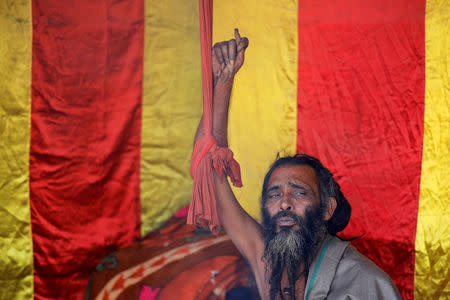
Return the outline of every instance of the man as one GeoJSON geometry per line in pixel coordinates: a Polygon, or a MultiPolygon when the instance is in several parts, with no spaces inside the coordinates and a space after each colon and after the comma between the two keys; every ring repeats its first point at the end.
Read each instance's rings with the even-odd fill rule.
{"type": "MultiPolygon", "coordinates": [[[[351,208],[331,174],[318,160],[308,155],[300,154],[292,157],[279,158],[271,167],[264,179],[261,201],[263,221],[261,225],[248,215],[239,204],[234,195],[225,176],[220,176],[214,171],[214,180],[218,211],[221,223],[236,246],[248,261],[253,271],[261,298],[268,299],[400,299],[399,293],[391,280],[385,273],[348,243],[341,240],[334,235],[345,228],[350,218],[351,208]]],[[[227,128],[229,103],[234,77],[244,62],[244,54],[249,40],[240,37],[236,29],[234,39],[215,44],[212,51],[214,84],[213,101],[213,134],[220,147],[228,147],[227,138],[227,128]]],[[[203,123],[201,119],[196,135],[196,140],[203,136],[203,123]]]]}

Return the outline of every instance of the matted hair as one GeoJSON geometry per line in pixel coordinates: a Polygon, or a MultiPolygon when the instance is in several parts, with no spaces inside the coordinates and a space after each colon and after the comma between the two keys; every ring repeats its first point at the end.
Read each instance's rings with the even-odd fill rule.
{"type": "Polygon", "coordinates": [[[349,222],[351,214],[351,206],[341,191],[339,184],[335,181],[332,173],[316,158],[306,154],[295,154],[297,155],[278,158],[271,166],[264,179],[262,190],[261,203],[262,201],[262,209],[264,209],[267,198],[267,190],[270,177],[274,170],[281,167],[286,166],[307,165],[313,168],[317,173],[319,180],[319,194],[321,206],[325,208],[328,204],[328,198],[333,197],[336,199],[337,205],[333,215],[326,223],[328,233],[334,235],[344,229],[349,222]]]}

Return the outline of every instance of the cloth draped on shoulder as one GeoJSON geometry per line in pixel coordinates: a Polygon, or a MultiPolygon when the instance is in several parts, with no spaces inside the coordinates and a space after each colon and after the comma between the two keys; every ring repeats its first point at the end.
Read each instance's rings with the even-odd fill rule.
{"type": "Polygon", "coordinates": [[[385,299],[394,300],[401,299],[399,292],[395,285],[389,276],[348,242],[343,241],[336,237],[329,235],[323,242],[312,263],[309,272],[305,292],[304,300],[323,299],[385,299]]]}
{"type": "Polygon", "coordinates": [[[239,164],[234,160],[232,151],[228,148],[219,147],[212,134],[212,96],[213,92],[212,77],[212,57],[211,53],[212,39],[212,0],[199,0],[200,30],[202,73],[203,105],[203,118],[204,136],[195,143],[191,159],[191,164],[190,173],[193,178],[193,187],[192,198],[187,217],[187,223],[209,228],[216,235],[220,230],[220,223],[217,210],[213,176],[213,167],[220,176],[230,176],[232,183],[236,186],[242,186],[239,164]]]}

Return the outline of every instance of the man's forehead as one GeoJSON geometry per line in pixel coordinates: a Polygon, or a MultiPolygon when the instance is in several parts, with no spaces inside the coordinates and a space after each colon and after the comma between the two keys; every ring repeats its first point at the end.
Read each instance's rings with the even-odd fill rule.
{"type": "Polygon", "coordinates": [[[274,170],[269,178],[268,187],[269,188],[273,186],[287,184],[291,183],[300,184],[304,183],[310,186],[313,190],[317,192],[318,190],[319,179],[317,173],[311,166],[307,165],[285,165],[287,166],[282,166],[274,170]]]}

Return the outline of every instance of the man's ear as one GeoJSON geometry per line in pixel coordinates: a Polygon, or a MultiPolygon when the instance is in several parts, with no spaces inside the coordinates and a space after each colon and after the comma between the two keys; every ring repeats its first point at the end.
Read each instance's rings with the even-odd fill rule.
{"type": "Polygon", "coordinates": [[[329,197],[328,200],[328,204],[325,210],[324,219],[326,221],[330,220],[333,215],[335,210],[337,206],[337,202],[335,198],[336,197],[329,197]]]}

